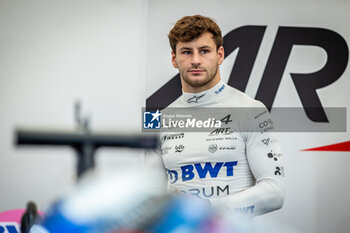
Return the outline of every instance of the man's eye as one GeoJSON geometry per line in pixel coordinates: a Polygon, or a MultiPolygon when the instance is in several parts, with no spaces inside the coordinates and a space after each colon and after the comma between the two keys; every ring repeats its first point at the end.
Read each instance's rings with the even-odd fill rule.
{"type": "Polygon", "coordinates": [[[190,54],[192,52],[188,51],[184,51],[181,53],[186,54],[190,54]]]}
{"type": "Polygon", "coordinates": [[[209,50],[205,49],[200,51],[202,52],[200,53],[206,54],[204,53],[209,53],[209,50]]]}

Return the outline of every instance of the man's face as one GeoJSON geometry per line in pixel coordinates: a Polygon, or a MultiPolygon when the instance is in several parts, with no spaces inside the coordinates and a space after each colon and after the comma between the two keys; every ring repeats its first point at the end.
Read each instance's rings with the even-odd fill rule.
{"type": "Polygon", "coordinates": [[[203,91],[215,86],[216,83],[220,81],[219,67],[222,63],[224,58],[224,51],[222,46],[217,50],[211,33],[205,31],[201,36],[194,40],[189,42],[178,42],[176,46],[176,54],[172,52],[172,65],[179,70],[184,91],[189,92],[194,92],[194,93],[203,91]]]}

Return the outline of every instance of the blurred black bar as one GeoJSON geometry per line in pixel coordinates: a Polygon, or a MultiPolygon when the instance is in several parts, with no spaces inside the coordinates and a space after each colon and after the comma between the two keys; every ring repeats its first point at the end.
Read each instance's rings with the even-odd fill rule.
{"type": "Polygon", "coordinates": [[[119,147],[142,148],[155,148],[157,145],[157,141],[155,135],[135,134],[89,134],[70,132],[48,132],[44,131],[22,130],[16,130],[17,140],[17,145],[50,145],[75,146],[80,145],[83,143],[90,143],[97,147],[119,147]]]}
{"type": "Polygon", "coordinates": [[[37,145],[60,146],[70,146],[75,149],[78,155],[77,173],[79,178],[86,170],[93,168],[95,163],[94,156],[96,150],[100,147],[118,147],[141,148],[147,149],[156,148],[158,141],[156,135],[138,134],[100,134],[72,132],[42,131],[34,130],[16,129],[16,145],[37,145]]]}

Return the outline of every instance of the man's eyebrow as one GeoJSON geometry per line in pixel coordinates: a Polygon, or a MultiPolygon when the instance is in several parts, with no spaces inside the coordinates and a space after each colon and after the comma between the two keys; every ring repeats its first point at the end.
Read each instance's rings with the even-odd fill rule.
{"type": "MultiPolygon", "coordinates": [[[[199,49],[211,49],[212,47],[208,45],[205,45],[198,48],[199,49]]],[[[193,48],[189,47],[181,47],[180,50],[193,50],[193,48]]]]}
{"type": "Polygon", "coordinates": [[[199,49],[208,49],[213,48],[211,46],[207,45],[199,47],[199,49]]]}
{"type": "Polygon", "coordinates": [[[192,48],[188,47],[181,47],[180,50],[192,50],[192,48]]]}

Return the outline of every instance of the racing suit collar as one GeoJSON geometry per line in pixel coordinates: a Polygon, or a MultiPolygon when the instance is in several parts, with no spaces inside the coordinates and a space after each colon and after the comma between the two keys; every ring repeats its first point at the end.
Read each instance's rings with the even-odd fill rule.
{"type": "Polygon", "coordinates": [[[202,92],[197,93],[193,93],[183,92],[182,98],[184,102],[188,104],[193,105],[200,103],[207,102],[205,101],[210,100],[220,95],[221,95],[225,88],[226,85],[221,79],[215,86],[209,89],[202,92]]]}

